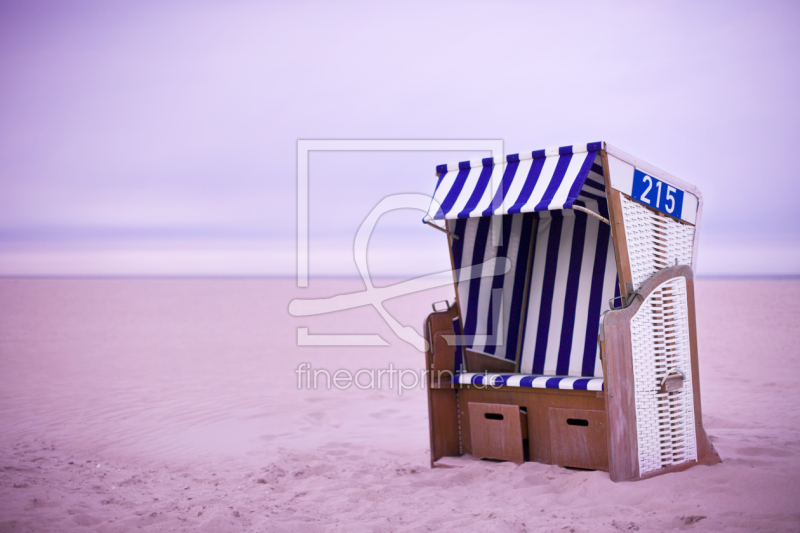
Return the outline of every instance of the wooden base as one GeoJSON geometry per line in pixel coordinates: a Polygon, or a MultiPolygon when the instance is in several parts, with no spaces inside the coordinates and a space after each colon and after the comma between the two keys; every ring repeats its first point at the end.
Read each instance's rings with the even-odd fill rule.
{"type": "MultiPolygon", "coordinates": [[[[471,405],[482,404],[510,407],[521,417],[524,409],[524,422],[520,422],[521,440],[528,439],[528,460],[540,463],[610,472],[608,437],[608,418],[605,393],[600,392],[502,387],[497,388],[447,384],[447,388],[429,389],[429,396],[434,402],[431,411],[435,417],[430,424],[438,430],[432,432],[431,466],[442,457],[453,457],[467,454],[477,458],[487,458],[513,461],[519,463],[519,451],[498,454],[485,452],[485,443],[476,442],[476,434],[472,427],[474,417],[471,405]],[[585,426],[579,423],[566,423],[569,419],[588,422],[585,426]],[[461,427],[459,444],[459,421],[461,427]]],[[[679,472],[698,465],[710,466],[719,463],[721,459],[711,444],[702,426],[697,426],[698,460],[666,467],[642,476],[633,476],[613,481],[636,481],[674,472],[679,472]]],[[[510,450],[510,446],[502,445],[503,449],[510,450]]],[[[513,435],[513,443],[518,439],[513,435]]]]}
{"type": "MultiPolygon", "coordinates": [[[[559,464],[554,460],[553,447],[553,435],[551,431],[551,408],[571,409],[583,411],[592,411],[605,418],[605,400],[603,396],[591,391],[565,391],[550,389],[531,389],[512,387],[502,387],[495,389],[490,387],[462,386],[458,393],[458,403],[461,425],[461,452],[474,455],[469,407],[470,402],[516,406],[527,410],[527,436],[530,461],[548,464],[559,464]]],[[[588,444],[605,449],[606,432],[602,431],[598,437],[593,433],[588,444]],[[594,438],[600,438],[599,442],[594,442],[594,438]]],[[[603,465],[601,461],[594,461],[591,467],[601,470],[608,470],[607,461],[603,465]]],[[[586,469],[591,466],[578,466],[586,469]]]]}

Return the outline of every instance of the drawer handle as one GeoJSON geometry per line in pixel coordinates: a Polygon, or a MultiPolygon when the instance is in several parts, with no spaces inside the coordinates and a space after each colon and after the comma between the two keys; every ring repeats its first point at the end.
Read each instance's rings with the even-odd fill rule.
{"type": "Polygon", "coordinates": [[[567,424],[569,425],[576,426],[581,426],[585,427],[589,425],[588,421],[589,420],[568,418],[567,420],[567,424]]]}
{"type": "Polygon", "coordinates": [[[486,419],[495,420],[503,420],[504,416],[502,414],[498,413],[485,413],[485,417],[486,419]]]}

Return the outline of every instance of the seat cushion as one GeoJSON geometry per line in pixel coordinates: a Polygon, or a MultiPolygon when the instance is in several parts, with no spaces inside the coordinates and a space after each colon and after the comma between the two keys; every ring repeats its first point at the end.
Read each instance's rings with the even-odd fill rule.
{"type": "Polygon", "coordinates": [[[604,378],[533,375],[529,374],[499,374],[477,373],[462,373],[453,376],[453,382],[458,384],[501,387],[499,386],[575,390],[604,391],[604,378]]]}

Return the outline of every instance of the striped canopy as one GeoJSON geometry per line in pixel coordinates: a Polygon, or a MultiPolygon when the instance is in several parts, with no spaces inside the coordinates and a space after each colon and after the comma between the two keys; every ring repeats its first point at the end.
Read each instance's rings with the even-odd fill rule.
{"type": "Polygon", "coordinates": [[[564,209],[572,207],[580,192],[602,143],[598,142],[509,155],[503,158],[489,158],[437,166],[438,181],[432,202],[424,221],[458,219],[564,209]]]}

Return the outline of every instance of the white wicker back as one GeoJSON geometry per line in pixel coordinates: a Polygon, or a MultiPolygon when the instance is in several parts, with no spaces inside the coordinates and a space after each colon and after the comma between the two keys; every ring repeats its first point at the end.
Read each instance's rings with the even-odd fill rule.
{"type": "Polygon", "coordinates": [[[622,209],[633,284],[636,290],[658,270],[675,265],[692,265],[695,228],[688,224],[683,224],[649,209],[637,202],[621,196],[622,209]]]}
{"type": "Polygon", "coordinates": [[[667,466],[697,459],[689,331],[686,281],[684,277],[675,277],[661,284],[646,298],[631,321],[631,329],[638,444],[639,472],[640,476],[667,466]],[[678,390],[660,393],[659,389],[663,379],[671,370],[680,370],[684,376],[683,386],[678,390]]]}

